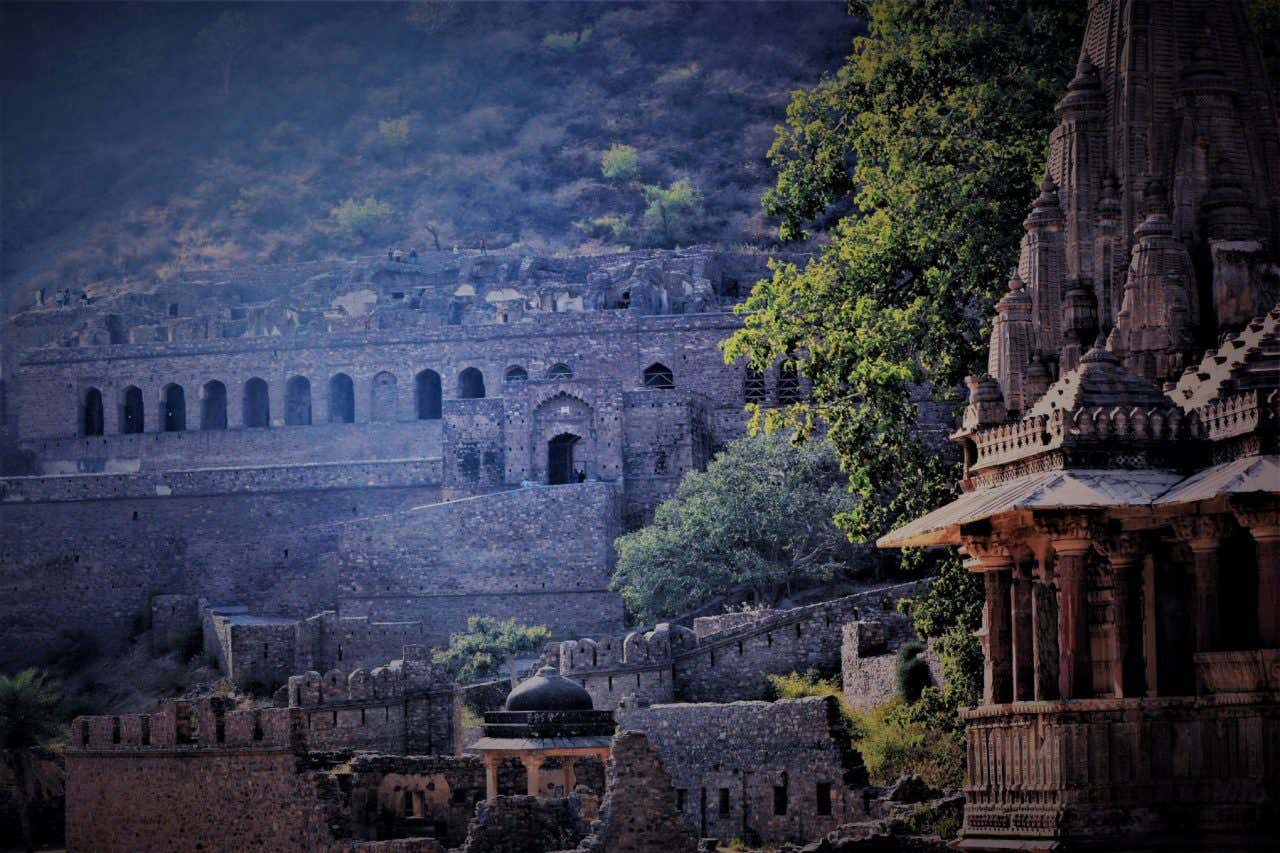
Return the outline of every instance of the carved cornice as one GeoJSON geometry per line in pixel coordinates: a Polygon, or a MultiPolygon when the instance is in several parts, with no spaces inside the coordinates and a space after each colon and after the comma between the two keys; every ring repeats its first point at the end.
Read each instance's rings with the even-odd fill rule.
{"type": "Polygon", "coordinates": [[[1104,529],[1095,516],[1083,513],[1068,513],[1070,514],[1036,516],[1037,527],[1048,537],[1053,548],[1059,555],[1078,555],[1086,553],[1104,538],[1104,529]]]}
{"type": "Polygon", "coordinates": [[[1233,502],[1232,510],[1235,518],[1241,527],[1245,527],[1256,541],[1269,541],[1280,540],[1280,498],[1269,497],[1261,500],[1233,502]]]}
{"type": "Polygon", "coordinates": [[[964,548],[971,558],[967,566],[971,571],[982,572],[1004,570],[1012,567],[1013,561],[1010,541],[1001,537],[991,536],[964,536],[963,540],[964,548]]]}
{"type": "Polygon", "coordinates": [[[1196,515],[1173,518],[1169,522],[1176,538],[1185,542],[1195,551],[1207,551],[1216,549],[1221,539],[1230,526],[1227,516],[1196,515]]]}
{"type": "Polygon", "coordinates": [[[1095,543],[1101,553],[1106,556],[1113,568],[1117,566],[1130,566],[1137,562],[1144,553],[1144,542],[1141,534],[1133,532],[1127,532],[1112,536],[1104,537],[1095,543]]]}

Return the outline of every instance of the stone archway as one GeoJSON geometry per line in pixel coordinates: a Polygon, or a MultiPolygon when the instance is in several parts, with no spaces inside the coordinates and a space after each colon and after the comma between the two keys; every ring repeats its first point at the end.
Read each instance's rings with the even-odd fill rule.
{"type": "Polygon", "coordinates": [[[576,483],[578,471],[589,477],[598,475],[599,465],[596,455],[595,415],[592,407],[577,397],[566,393],[557,393],[537,406],[533,413],[529,447],[531,452],[531,480],[552,484],[576,483]]]}

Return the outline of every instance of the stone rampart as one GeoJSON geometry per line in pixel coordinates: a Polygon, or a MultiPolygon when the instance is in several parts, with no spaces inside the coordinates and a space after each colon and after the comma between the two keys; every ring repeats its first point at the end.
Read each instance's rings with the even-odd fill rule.
{"type": "Polygon", "coordinates": [[[620,730],[641,732],[657,750],[676,790],[677,806],[690,833],[698,837],[739,838],[755,843],[804,842],[817,839],[838,826],[862,816],[861,787],[866,785],[860,759],[852,749],[836,700],[830,696],[773,702],[736,702],[728,704],[680,704],[639,707],[627,704],[618,711],[620,730]]]}
{"type": "Polygon", "coordinates": [[[920,595],[928,582],[912,582],[873,589],[825,602],[776,612],[763,619],[697,638],[695,644],[674,651],[675,697],[691,702],[730,701],[746,697],[764,697],[769,687],[768,676],[812,669],[830,673],[839,671],[841,660],[841,626],[850,621],[877,616],[893,609],[896,599],[920,595]]]}

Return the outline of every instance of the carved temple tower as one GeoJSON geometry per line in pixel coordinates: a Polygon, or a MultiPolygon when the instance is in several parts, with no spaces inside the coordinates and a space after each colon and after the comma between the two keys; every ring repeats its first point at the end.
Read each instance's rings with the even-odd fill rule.
{"type": "Polygon", "coordinates": [[[1280,834],[1280,266],[1280,121],[1241,2],[1228,0],[1092,0],[1077,73],[1059,105],[1045,177],[1028,217],[1019,261],[993,327],[988,375],[970,379],[970,402],[955,438],[965,450],[961,498],[883,537],[881,547],[960,545],[984,580],[984,695],[980,706],[966,711],[969,780],[961,848],[974,850],[1171,849],[1219,850],[1265,846],[1280,834]]]}

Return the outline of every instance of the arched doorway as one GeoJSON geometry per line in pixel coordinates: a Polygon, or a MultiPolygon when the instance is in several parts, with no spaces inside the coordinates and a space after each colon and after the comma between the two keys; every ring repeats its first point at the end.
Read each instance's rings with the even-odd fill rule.
{"type": "Polygon", "coordinates": [[[186,414],[185,393],[182,385],[170,384],[164,390],[162,395],[163,417],[163,429],[167,432],[175,432],[184,431],[186,427],[186,414]]]}
{"type": "Polygon", "coordinates": [[[201,411],[201,430],[225,430],[227,426],[227,394],[225,385],[221,381],[213,380],[206,383],[203,387],[203,395],[201,411]]]}
{"type": "Polygon", "coordinates": [[[575,468],[574,449],[581,437],[568,433],[561,433],[550,440],[548,444],[548,483],[552,485],[565,484],[576,482],[577,469],[575,468]]]}
{"type": "Polygon", "coordinates": [[[129,386],[124,390],[121,420],[121,432],[127,434],[138,434],[144,432],[144,405],[142,392],[137,386],[129,386]]]}
{"type": "Polygon", "coordinates": [[[440,375],[432,370],[427,369],[418,373],[415,378],[415,384],[417,419],[422,420],[433,420],[441,418],[442,410],[442,388],[440,375]]]}
{"type": "Polygon", "coordinates": [[[354,423],[354,387],[352,379],[346,373],[338,373],[331,378],[329,385],[328,410],[330,423],[354,423]]]}
{"type": "Polygon", "coordinates": [[[458,383],[458,398],[463,399],[480,399],[485,397],[485,388],[483,375],[477,368],[469,367],[460,373],[458,383]]]}
{"type": "Polygon", "coordinates": [[[104,418],[102,396],[99,389],[92,387],[85,392],[83,415],[82,434],[86,436],[101,436],[104,432],[104,418]]]}
{"type": "Polygon", "coordinates": [[[294,376],[287,381],[286,388],[285,413],[286,425],[293,426],[311,425],[312,419],[311,386],[310,381],[304,376],[294,376]]]}
{"type": "Polygon", "coordinates": [[[243,401],[243,422],[245,427],[254,428],[266,428],[270,426],[270,416],[269,393],[267,384],[263,379],[255,377],[245,383],[243,401]]]}

